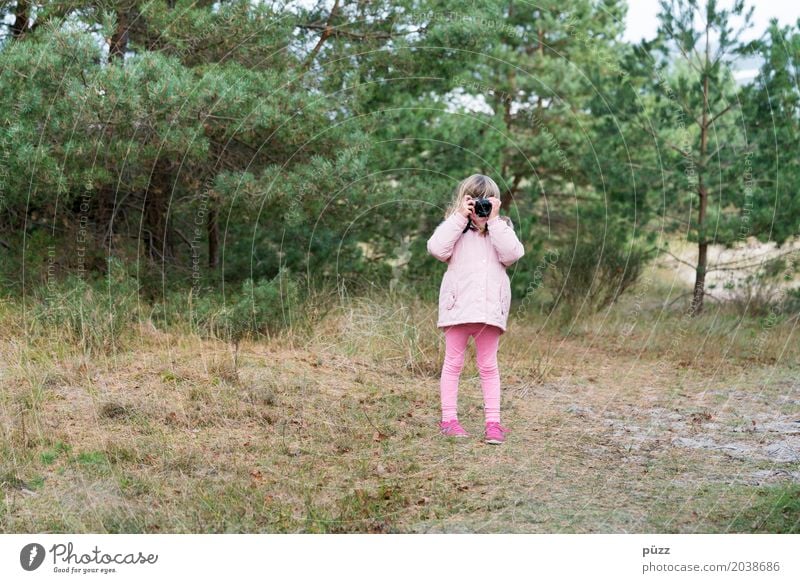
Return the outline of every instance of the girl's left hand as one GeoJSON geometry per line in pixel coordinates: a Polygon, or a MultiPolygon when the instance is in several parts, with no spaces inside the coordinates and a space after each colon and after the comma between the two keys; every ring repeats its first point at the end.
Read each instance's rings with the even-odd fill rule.
{"type": "Polygon", "coordinates": [[[489,197],[489,199],[492,203],[492,209],[489,216],[487,220],[493,219],[499,215],[501,204],[501,200],[495,197],[489,197]]]}

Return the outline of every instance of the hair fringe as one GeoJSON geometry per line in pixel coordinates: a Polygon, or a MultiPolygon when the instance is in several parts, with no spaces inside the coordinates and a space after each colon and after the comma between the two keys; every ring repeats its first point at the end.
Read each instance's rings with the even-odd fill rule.
{"type": "Polygon", "coordinates": [[[495,197],[500,198],[500,192],[499,188],[493,179],[488,176],[480,174],[473,174],[460,182],[456,188],[450,205],[445,211],[444,215],[446,219],[459,209],[464,197],[468,195],[475,197],[495,197]]]}

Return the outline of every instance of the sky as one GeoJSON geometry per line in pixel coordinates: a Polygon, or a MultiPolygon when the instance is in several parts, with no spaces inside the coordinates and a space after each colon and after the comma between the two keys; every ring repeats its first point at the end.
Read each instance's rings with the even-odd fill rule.
{"type": "MultiPolygon", "coordinates": [[[[796,0],[748,0],[747,5],[754,5],[754,28],[750,30],[746,37],[748,39],[763,31],[772,17],[777,17],[782,25],[796,24],[800,14],[800,3],[796,0]]],[[[629,7],[626,22],[625,39],[634,42],[640,41],[642,37],[653,38],[657,28],[657,14],[659,10],[659,0],[628,0],[629,7]]],[[[294,0],[294,3],[308,7],[314,6],[318,0],[294,0]]],[[[724,8],[730,7],[734,0],[719,0],[719,5],[724,8]]],[[[5,20],[9,22],[14,19],[10,12],[5,20]]],[[[568,4],[569,0],[565,0],[568,4]]]]}
{"type": "MultiPolygon", "coordinates": [[[[781,25],[794,25],[800,17],[800,3],[795,0],[751,0],[746,3],[747,6],[755,6],[753,17],[754,26],[742,36],[743,40],[750,40],[760,35],[766,28],[771,18],[776,17],[781,25]]],[[[655,34],[658,26],[657,17],[660,8],[658,0],[628,0],[629,7],[626,22],[625,39],[634,42],[638,42],[643,38],[652,38],[655,34]]],[[[719,0],[718,4],[722,9],[729,8],[734,4],[733,0],[719,0]]],[[[741,21],[733,20],[734,28],[741,21]]],[[[699,4],[704,5],[704,1],[699,4]]]]}
{"type": "MultiPolygon", "coordinates": [[[[800,2],[779,0],[751,0],[746,3],[746,7],[755,6],[752,18],[753,26],[742,34],[742,40],[747,41],[758,37],[765,31],[771,18],[777,18],[781,26],[796,25],[800,15],[800,2]]],[[[659,0],[628,0],[629,9],[626,19],[626,29],[623,38],[628,41],[637,43],[643,38],[653,38],[658,27],[657,15],[660,9],[659,0]]],[[[733,75],[738,83],[746,83],[757,75],[760,59],[756,57],[735,61],[732,66],[734,70],[733,75]]],[[[735,0],[719,0],[718,5],[721,9],[729,9],[733,4],[735,0]]],[[[741,24],[742,18],[733,18],[731,23],[735,31],[741,24]]],[[[698,2],[703,7],[705,2],[698,2]]],[[[697,15],[700,23],[701,15],[697,15]]]]}
{"type": "MultiPolygon", "coordinates": [[[[755,6],[753,17],[754,26],[743,35],[743,40],[749,40],[758,36],[765,30],[771,18],[776,17],[781,25],[797,25],[800,18],[800,0],[747,0],[747,6],[755,6]]],[[[628,0],[628,10],[625,31],[623,38],[628,41],[637,43],[643,38],[654,38],[658,25],[657,15],[659,11],[659,0],[628,0]]],[[[742,83],[757,74],[758,59],[752,59],[734,64],[736,70],[735,77],[742,83]]],[[[317,4],[319,0],[293,0],[294,4],[310,7],[317,4]]],[[[733,5],[734,0],[718,0],[719,7],[728,8],[733,5]]],[[[5,22],[10,22],[14,15],[8,14],[5,22]]],[[[699,4],[703,6],[705,2],[700,0],[699,4]]],[[[536,0],[527,0],[534,4],[536,0]]],[[[570,0],[564,0],[567,6],[570,0]]],[[[732,23],[736,26],[737,20],[732,23]]]]}

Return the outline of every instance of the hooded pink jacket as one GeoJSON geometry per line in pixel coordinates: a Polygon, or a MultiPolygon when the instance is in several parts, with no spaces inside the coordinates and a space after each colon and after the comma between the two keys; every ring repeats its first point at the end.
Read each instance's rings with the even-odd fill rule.
{"type": "Polygon", "coordinates": [[[505,269],[524,255],[524,249],[517,237],[509,219],[498,216],[487,222],[488,234],[484,236],[471,228],[463,233],[469,219],[458,212],[454,212],[438,226],[427,243],[427,249],[434,257],[448,264],[440,288],[437,328],[463,323],[485,323],[497,326],[505,333],[511,298],[510,281],[505,269]]]}

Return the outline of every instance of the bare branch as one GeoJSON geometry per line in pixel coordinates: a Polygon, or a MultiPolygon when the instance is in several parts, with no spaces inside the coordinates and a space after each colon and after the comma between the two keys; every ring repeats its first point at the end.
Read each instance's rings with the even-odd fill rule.
{"type": "Polygon", "coordinates": [[[651,128],[645,124],[639,123],[639,125],[655,139],[657,140],[662,140],[667,146],[680,154],[684,157],[690,159],[693,163],[697,164],[695,158],[688,152],[686,152],[670,142],[663,139],[659,137],[657,133],[651,128]]]}
{"type": "Polygon", "coordinates": [[[718,113],[710,119],[707,123],[708,127],[712,126],[717,119],[726,113],[731,109],[734,104],[732,101],[731,103],[720,112],[718,113]]]}
{"type": "Polygon", "coordinates": [[[325,38],[332,36],[343,36],[359,40],[372,39],[389,39],[393,37],[390,33],[381,31],[368,33],[358,33],[344,30],[333,27],[327,29],[327,25],[319,24],[310,24],[306,25],[296,25],[300,28],[312,30],[328,30],[328,34],[325,38]]]}
{"type": "Polygon", "coordinates": [[[693,264],[689,263],[682,259],[678,257],[666,249],[664,248],[659,248],[658,251],[663,252],[668,255],[675,259],[677,261],[683,264],[688,266],[693,269],[697,269],[697,266],[693,264]]]}
{"type": "Polygon", "coordinates": [[[310,53],[301,69],[304,71],[308,69],[323,45],[327,38],[333,34],[333,28],[331,25],[339,9],[339,0],[336,0],[332,9],[328,17],[327,22],[323,25],[300,25],[301,28],[323,30],[317,43],[310,53]]]}

